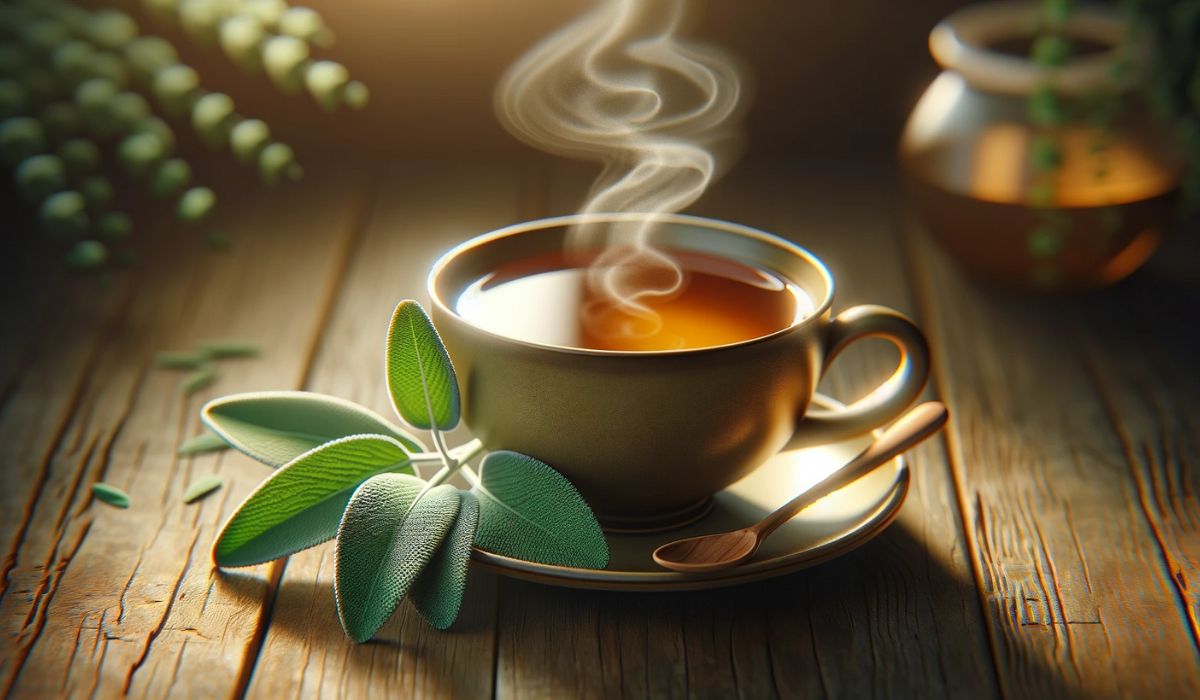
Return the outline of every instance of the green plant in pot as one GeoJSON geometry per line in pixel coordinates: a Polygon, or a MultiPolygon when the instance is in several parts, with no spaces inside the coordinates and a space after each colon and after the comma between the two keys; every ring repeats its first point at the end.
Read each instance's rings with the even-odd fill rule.
{"type": "MultiPolygon", "coordinates": [[[[157,199],[168,204],[183,223],[203,222],[215,206],[218,193],[194,180],[192,164],[180,154],[183,140],[192,135],[207,149],[228,151],[240,164],[256,169],[266,184],[297,179],[303,172],[291,147],[275,138],[266,122],[239,113],[231,96],[205,87],[200,72],[182,62],[174,42],[145,32],[146,24],[172,24],[197,45],[217,47],[243,70],[263,73],[283,93],[306,91],[325,109],[362,108],[368,100],[367,89],[336,62],[310,58],[310,49],[328,46],[333,37],[314,10],[290,6],[283,0],[141,0],[153,20],[107,7],[95,9],[67,0],[20,0],[0,5],[0,159],[11,171],[18,195],[37,213],[45,245],[62,249],[70,267],[91,269],[133,259],[138,238],[132,215],[122,209],[132,198],[122,192],[139,193],[139,204],[157,199]]],[[[226,241],[210,233],[207,243],[220,248],[226,241]]]]}
{"type": "Polygon", "coordinates": [[[1173,124],[1147,97],[1154,63],[1154,35],[1129,13],[1098,6],[1075,7],[1061,0],[1041,2],[996,2],[969,6],[950,15],[931,32],[930,50],[944,69],[915,106],[901,139],[900,152],[909,198],[924,227],[966,270],[978,277],[1008,285],[1047,290],[1079,290],[1110,284],[1134,272],[1151,256],[1170,227],[1176,211],[1176,196],[1186,165],[1173,124]]]}

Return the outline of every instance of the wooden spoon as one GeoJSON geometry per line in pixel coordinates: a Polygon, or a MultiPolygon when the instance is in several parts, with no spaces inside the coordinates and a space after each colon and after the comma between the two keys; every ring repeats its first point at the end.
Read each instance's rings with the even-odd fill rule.
{"type": "Polygon", "coordinates": [[[878,466],[909,449],[935,433],[945,424],[949,414],[941,402],[931,401],[913,408],[882,433],[865,449],[849,462],[754,525],[738,530],[677,540],[661,546],[654,551],[653,558],[660,566],[680,572],[710,572],[738,565],[750,559],[770,534],[806,507],[863,476],[878,466]]]}

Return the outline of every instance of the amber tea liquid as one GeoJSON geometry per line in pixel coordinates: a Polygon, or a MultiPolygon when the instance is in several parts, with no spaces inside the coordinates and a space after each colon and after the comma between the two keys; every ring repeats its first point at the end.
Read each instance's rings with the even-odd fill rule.
{"type": "Polygon", "coordinates": [[[672,294],[639,299],[650,311],[630,311],[589,288],[586,265],[571,265],[562,253],[542,255],[510,263],[474,283],[463,292],[456,305],[459,314],[478,327],[503,336],[540,344],[613,351],[656,351],[717,346],[764,336],[789,326],[812,312],[811,301],[796,285],[772,273],[723,258],[690,252],[668,251],[681,268],[680,286],[672,294]]]}

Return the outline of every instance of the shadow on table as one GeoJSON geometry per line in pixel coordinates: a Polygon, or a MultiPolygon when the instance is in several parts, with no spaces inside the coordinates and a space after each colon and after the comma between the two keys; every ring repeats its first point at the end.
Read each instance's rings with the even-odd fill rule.
{"type": "MultiPolygon", "coordinates": [[[[709,591],[678,593],[625,593],[568,590],[504,579],[499,592],[500,669],[497,689],[501,694],[535,688],[551,696],[574,695],[578,688],[594,688],[596,696],[715,697],[999,697],[998,677],[973,580],[955,576],[931,556],[901,521],[861,548],[835,561],[776,579],[709,591]]],[[[1003,660],[1020,677],[1018,692],[1039,697],[1073,698],[1071,686],[1033,655],[1003,660]]],[[[1022,639],[1011,639],[1004,645],[1009,656],[1023,654],[1022,639]]]]}
{"type": "MultiPolygon", "coordinates": [[[[521,694],[550,697],[945,697],[998,697],[998,675],[974,583],[968,575],[956,576],[924,548],[902,519],[870,543],[832,562],[776,579],[710,591],[657,593],[599,592],[558,588],[473,572],[460,618],[451,632],[432,630],[406,602],[372,642],[356,645],[340,629],[329,581],[285,577],[281,583],[251,689],[267,690],[301,682],[307,693],[326,679],[339,683],[334,692],[378,690],[417,691],[460,697],[521,694]],[[296,677],[300,665],[309,678],[296,677]]],[[[1024,694],[1063,699],[1077,697],[1074,687],[1024,646],[1021,638],[1006,638],[999,662],[1024,694]]],[[[997,634],[1013,635],[1003,624],[997,634]]]]}
{"type": "Polygon", "coordinates": [[[250,688],[259,695],[273,696],[287,689],[306,696],[387,697],[433,696],[474,698],[489,694],[493,673],[491,655],[494,645],[495,577],[472,575],[458,620],[451,632],[441,632],[428,625],[407,601],[403,601],[394,615],[372,640],[358,645],[345,635],[338,619],[331,581],[304,577],[284,577],[279,586],[268,628],[268,638],[259,657],[250,688]],[[306,656],[297,667],[296,652],[306,656]],[[303,676],[297,676],[300,665],[305,669],[303,676]]]}

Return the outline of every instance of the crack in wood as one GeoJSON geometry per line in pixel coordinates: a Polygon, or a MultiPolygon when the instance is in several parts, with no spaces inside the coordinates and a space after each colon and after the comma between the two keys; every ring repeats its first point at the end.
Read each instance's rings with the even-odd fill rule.
{"type": "Polygon", "coordinates": [[[196,532],[192,540],[191,545],[188,549],[188,555],[174,582],[166,605],[156,624],[147,635],[141,651],[137,659],[127,671],[123,688],[123,693],[128,695],[134,678],[148,656],[152,645],[162,632],[174,607],[179,590],[193,559],[194,551],[200,533],[196,532]]]}
{"type": "Polygon", "coordinates": [[[132,302],[137,286],[131,283],[124,294],[118,297],[113,310],[95,335],[75,380],[72,385],[56,426],[52,431],[48,446],[39,463],[30,497],[26,500],[24,512],[5,559],[4,571],[0,573],[0,604],[5,600],[11,584],[11,574],[18,564],[20,549],[24,543],[37,508],[48,482],[54,459],[58,454],[82,404],[94,372],[103,354],[101,350],[110,344],[118,328],[117,319],[124,315],[132,302]]]}
{"type": "Polygon", "coordinates": [[[130,574],[122,588],[119,598],[118,615],[117,623],[120,624],[124,622],[126,606],[126,599],[130,586],[140,569],[146,549],[145,545],[139,546],[139,551],[130,574]]]}
{"type": "MultiPolygon", "coordinates": [[[[23,643],[18,642],[17,649],[13,659],[13,667],[0,693],[0,697],[8,697],[16,683],[34,646],[40,637],[46,625],[47,619],[47,611],[57,592],[62,579],[62,572],[66,569],[65,565],[54,568],[56,573],[50,580],[49,586],[44,598],[33,605],[33,610],[39,611],[34,620],[32,636],[23,643]]],[[[77,538],[63,561],[68,562],[75,556],[91,528],[92,522],[88,521],[81,528],[77,538]]]]}
{"type": "Polygon", "coordinates": [[[271,563],[270,573],[267,580],[265,600],[260,610],[254,632],[246,647],[238,677],[231,693],[232,698],[244,698],[248,690],[252,675],[256,669],[279,591],[279,584],[285,570],[289,558],[285,557],[271,563]]]}
{"type": "Polygon", "coordinates": [[[1166,578],[1171,582],[1194,646],[1200,651],[1200,612],[1189,598],[1188,590],[1182,579],[1182,572],[1177,566],[1174,548],[1168,543],[1161,519],[1163,513],[1176,511],[1175,506],[1163,507],[1153,476],[1155,460],[1149,444],[1143,443],[1144,458],[1139,460],[1135,446],[1136,441],[1120,416],[1117,399],[1093,355],[1084,350],[1082,366],[1091,378],[1103,399],[1103,412],[1113,433],[1117,436],[1125,453],[1127,464],[1135,486],[1141,513],[1151,533],[1162,561],[1169,572],[1166,578]],[[1152,500],[1154,507],[1149,506],[1152,500]]]}

